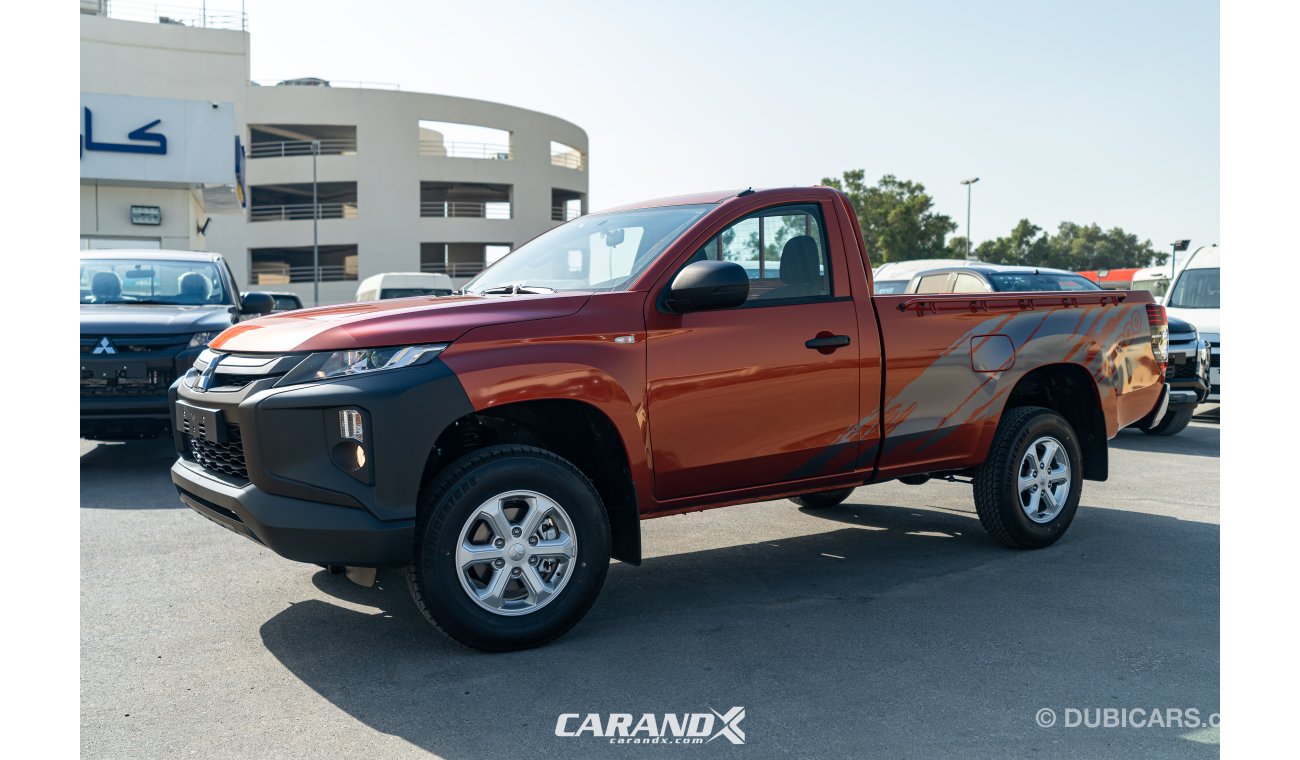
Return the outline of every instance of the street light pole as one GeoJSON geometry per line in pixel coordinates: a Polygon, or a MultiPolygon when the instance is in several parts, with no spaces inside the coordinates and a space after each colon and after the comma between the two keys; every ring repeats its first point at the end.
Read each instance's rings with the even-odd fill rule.
{"type": "Polygon", "coordinates": [[[966,257],[967,261],[972,260],[971,221],[971,207],[972,185],[980,180],[979,176],[960,181],[960,184],[965,185],[968,191],[968,205],[967,214],[966,257]]]}
{"type": "Polygon", "coordinates": [[[314,306],[320,306],[319,294],[320,274],[318,237],[318,225],[319,215],[317,169],[317,158],[319,154],[320,140],[312,140],[312,183],[313,215],[313,282],[314,306]]]}
{"type": "Polygon", "coordinates": [[[1180,251],[1184,251],[1188,250],[1191,241],[1186,239],[1176,240],[1171,242],[1171,273],[1170,280],[1171,286],[1176,274],[1176,253],[1180,251]]]}

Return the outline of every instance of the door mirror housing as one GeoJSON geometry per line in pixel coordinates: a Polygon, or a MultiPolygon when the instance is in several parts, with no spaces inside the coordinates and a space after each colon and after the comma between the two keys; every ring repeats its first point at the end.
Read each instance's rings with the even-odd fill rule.
{"type": "Polygon", "coordinates": [[[683,268],[673,280],[665,297],[665,305],[676,313],[734,308],[745,303],[749,296],[750,281],[746,270],[736,262],[704,260],[692,263],[683,268]]]}
{"type": "Polygon", "coordinates": [[[247,315],[261,315],[271,313],[274,308],[274,301],[273,297],[265,293],[257,292],[250,292],[243,296],[241,300],[241,313],[247,315]]]}

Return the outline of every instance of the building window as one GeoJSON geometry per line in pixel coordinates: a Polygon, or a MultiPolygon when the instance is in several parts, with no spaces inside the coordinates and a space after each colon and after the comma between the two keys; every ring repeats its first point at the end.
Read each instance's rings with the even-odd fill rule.
{"type": "Polygon", "coordinates": [[[419,124],[419,155],[432,157],[501,160],[511,160],[511,132],[504,130],[482,126],[457,123],[421,120],[419,124]]]}
{"type": "Polygon", "coordinates": [[[481,272],[484,268],[510,252],[512,245],[508,243],[421,243],[421,272],[447,274],[453,277],[471,277],[481,272]]]}
{"type": "Polygon", "coordinates": [[[511,196],[513,188],[509,185],[470,183],[420,182],[420,217],[455,218],[509,219],[512,215],[511,196]]]}
{"type": "Polygon", "coordinates": [[[550,147],[551,165],[582,171],[586,168],[585,156],[582,151],[557,141],[550,141],[550,147]]]}
{"type": "Polygon", "coordinates": [[[314,142],[319,142],[319,156],[355,155],[357,147],[356,126],[273,124],[250,125],[250,143],[248,147],[248,158],[312,156],[314,142]]]}
{"type": "MultiPolygon", "coordinates": [[[[279,285],[293,283],[312,282],[316,280],[313,269],[313,251],[311,246],[296,246],[294,247],[260,248],[251,249],[250,286],[279,285]]],[[[320,245],[319,250],[320,269],[319,280],[323,282],[358,280],[358,245],[320,245]]]]}
{"type": "Polygon", "coordinates": [[[551,195],[551,217],[553,221],[568,221],[582,215],[585,198],[585,194],[567,190],[553,188],[551,195]]]}
{"type": "MultiPolygon", "coordinates": [[[[309,220],[313,218],[312,202],[313,192],[313,183],[293,183],[277,185],[259,185],[250,188],[250,203],[249,217],[252,222],[295,220],[309,220]]],[[[357,213],[357,182],[321,182],[316,184],[316,195],[319,208],[319,219],[341,219],[354,218],[357,213]]]]}

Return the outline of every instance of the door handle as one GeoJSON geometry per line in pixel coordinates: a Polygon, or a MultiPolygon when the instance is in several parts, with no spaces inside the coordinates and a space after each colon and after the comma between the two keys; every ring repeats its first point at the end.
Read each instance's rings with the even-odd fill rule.
{"type": "Polygon", "coordinates": [[[850,345],[850,337],[846,335],[821,335],[806,341],[805,346],[810,349],[821,350],[828,349],[832,350],[850,345]]]}

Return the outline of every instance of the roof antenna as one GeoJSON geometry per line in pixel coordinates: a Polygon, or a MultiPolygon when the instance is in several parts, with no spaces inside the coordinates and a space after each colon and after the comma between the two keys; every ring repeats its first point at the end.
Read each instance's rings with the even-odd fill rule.
{"type": "Polygon", "coordinates": [[[752,186],[738,193],[735,197],[743,197],[754,193],[755,192],[752,186]]]}

